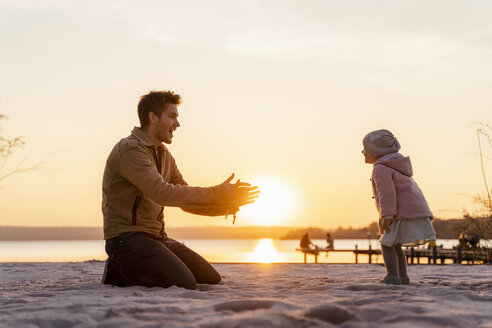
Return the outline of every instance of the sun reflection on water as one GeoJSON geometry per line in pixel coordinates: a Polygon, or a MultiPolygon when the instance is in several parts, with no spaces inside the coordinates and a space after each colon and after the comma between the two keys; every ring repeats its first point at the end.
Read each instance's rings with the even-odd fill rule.
{"type": "Polygon", "coordinates": [[[273,243],[272,239],[264,238],[265,239],[260,239],[255,247],[253,252],[249,253],[246,253],[246,258],[248,262],[269,263],[277,262],[281,262],[286,259],[286,255],[282,253],[278,252],[273,243]]]}

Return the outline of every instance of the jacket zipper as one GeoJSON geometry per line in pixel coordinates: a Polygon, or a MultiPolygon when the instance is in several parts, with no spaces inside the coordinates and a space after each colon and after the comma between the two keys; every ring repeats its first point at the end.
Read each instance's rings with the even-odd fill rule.
{"type": "Polygon", "coordinates": [[[157,216],[157,220],[161,223],[161,229],[159,233],[161,236],[166,237],[167,237],[167,234],[164,233],[164,224],[163,219],[160,219],[160,215],[163,213],[164,207],[161,207],[161,209],[157,216]]]}
{"type": "Polygon", "coordinates": [[[132,209],[132,225],[136,225],[137,221],[137,211],[139,204],[141,200],[141,197],[137,195],[132,209]]]}
{"type": "Polygon", "coordinates": [[[160,175],[161,173],[162,175],[162,165],[161,161],[162,157],[161,149],[160,148],[157,150],[157,154],[155,150],[152,150],[152,153],[156,164],[156,168],[160,175]]]}

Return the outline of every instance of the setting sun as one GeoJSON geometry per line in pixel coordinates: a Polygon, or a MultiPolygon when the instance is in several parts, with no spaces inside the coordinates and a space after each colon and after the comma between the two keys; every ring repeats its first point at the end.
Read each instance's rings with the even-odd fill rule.
{"type": "Polygon", "coordinates": [[[269,226],[281,223],[288,219],[295,207],[296,203],[296,198],[288,185],[287,185],[280,180],[272,177],[260,177],[251,181],[252,184],[258,186],[261,191],[261,194],[254,204],[248,206],[241,210],[242,215],[250,224],[269,226]]]}
{"type": "Polygon", "coordinates": [[[278,252],[273,243],[272,239],[265,238],[259,240],[253,252],[247,254],[247,258],[246,260],[251,262],[266,263],[280,262],[285,260],[285,254],[278,252]]]}

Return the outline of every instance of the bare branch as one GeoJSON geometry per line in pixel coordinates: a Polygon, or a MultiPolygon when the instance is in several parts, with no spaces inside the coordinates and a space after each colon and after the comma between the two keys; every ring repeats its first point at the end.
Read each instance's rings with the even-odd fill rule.
{"type": "Polygon", "coordinates": [[[16,150],[16,149],[21,148],[25,145],[25,140],[24,142],[23,137],[16,137],[11,139],[7,139],[2,137],[0,137],[0,157],[3,157],[12,153],[16,150]]]}
{"type": "Polygon", "coordinates": [[[474,122],[470,124],[466,127],[475,126],[480,126],[485,127],[491,130],[492,130],[492,125],[482,122],[474,122]]]}
{"type": "Polygon", "coordinates": [[[34,170],[40,169],[42,165],[46,163],[46,159],[50,156],[46,156],[45,158],[35,164],[31,166],[21,168],[22,163],[26,160],[24,159],[22,160],[17,167],[17,168],[4,175],[0,176],[0,181],[1,181],[12,175],[17,174],[28,172],[34,170]]]}
{"type": "Polygon", "coordinates": [[[6,162],[7,162],[8,159],[10,154],[6,154],[8,155],[5,155],[3,160],[0,166],[0,171],[2,171],[3,167],[4,167],[6,162]]]}
{"type": "Polygon", "coordinates": [[[465,208],[463,212],[463,216],[465,220],[463,225],[461,228],[462,232],[469,233],[472,235],[482,239],[487,239],[492,238],[492,199],[491,195],[492,191],[489,187],[487,181],[484,164],[484,158],[489,159],[491,158],[485,155],[482,146],[482,138],[485,138],[491,148],[492,146],[492,126],[482,122],[475,122],[469,126],[474,126],[477,135],[478,153],[480,161],[482,175],[485,192],[477,194],[473,196],[467,195],[470,198],[481,207],[480,211],[473,215],[469,213],[465,208]]]}
{"type": "Polygon", "coordinates": [[[0,137],[0,158],[4,158],[3,159],[0,165],[0,171],[2,170],[10,155],[15,152],[16,149],[18,149],[22,148],[25,144],[24,139],[23,141],[22,137],[18,137],[11,139],[6,139],[2,137],[0,137]]]}
{"type": "Polygon", "coordinates": [[[468,127],[473,126],[475,126],[477,131],[479,131],[479,133],[486,137],[488,142],[489,146],[492,147],[492,137],[490,134],[492,131],[492,125],[486,123],[480,122],[475,122],[469,125],[468,126],[468,127]],[[488,130],[489,130],[489,132],[485,131],[488,130]]]}
{"type": "MultiPolygon", "coordinates": [[[[12,154],[17,150],[24,147],[26,143],[25,142],[22,136],[9,139],[0,136],[0,173],[3,170],[7,162],[12,154]]],[[[47,158],[51,155],[48,155],[40,161],[33,165],[29,166],[23,167],[23,163],[25,162],[25,158],[18,163],[17,167],[13,170],[7,173],[0,176],[0,182],[7,178],[13,175],[27,172],[41,168],[41,166],[45,164],[47,158]]],[[[0,114],[0,120],[9,118],[6,115],[0,114]]]]}
{"type": "Polygon", "coordinates": [[[489,133],[488,133],[482,129],[477,129],[478,133],[485,137],[487,140],[489,145],[492,147],[492,138],[489,133]]]}
{"type": "MultiPolygon", "coordinates": [[[[463,154],[471,154],[475,155],[480,156],[479,152],[463,152],[463,154]]],[[[488,160],[492,160],[492,156],[487,156],[489,155],[482,154],[483,158],[487,159],[488,160]]]]}
{"type": "MultiPolygon", "coordinates": [[[[486,192],[487,193],[489,209],[492,209],[492,202],[488,186],[485,173],[483,162],[483,157],[480,139],[481,130],[479,129],[477,129],[477,137],[479,149],[480,156],[481,168],[483,178],[486,192]]],[[[490,143],[490,138],[489,141],[490,143]]]]}

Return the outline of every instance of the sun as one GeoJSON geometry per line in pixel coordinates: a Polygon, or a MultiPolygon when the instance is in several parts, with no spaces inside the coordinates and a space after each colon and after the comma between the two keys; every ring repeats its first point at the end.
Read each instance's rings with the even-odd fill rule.
{"type": "Polygon", "coordinates": [[[249,181],[251,184],[258,186],[261,191],[260,197],[256,201],[256,202],[241,209],[241,216],[245,218],[250,223],[255,225],[270,226],[279,224],[287,220],[294,210],[296,203],[296,198],[288,185],[276,178],[272,177],[260,177],[249,181]]]}
{"type": "Polygon", "coordinates": [[[272,239],[265,238],[259,240],[253,252],[246,254],[246,260],[250,262],[265,263],[281,262],[285,260],[286,256],[285,254],[278,252],[273,243],[272,239]]]}

